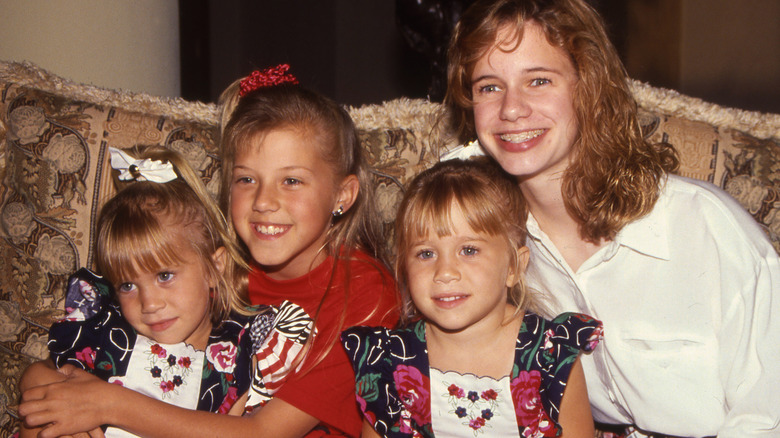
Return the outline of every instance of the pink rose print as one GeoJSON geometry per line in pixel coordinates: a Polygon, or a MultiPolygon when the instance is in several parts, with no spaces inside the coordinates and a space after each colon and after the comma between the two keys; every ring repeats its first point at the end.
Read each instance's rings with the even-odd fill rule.
{"type": "Polygon", "coordinates": [[[79,284],[79,288],[81,295],[88,301],[93,302],[97,299],[98,294],[92,284],[86,281],[82,280],[78,280],[79,284]]]}
{"type": "Polygon", "coordinates": [[[85,364],[87,368],[92,370],[95,369],[95,361],[97,352],[90,347],[87,347],[80,351],[75,354],[77,360],[81,361],[85,364]]]}
{"type": "Polygon", "coordinates": [[[376,418],[373,412],[367,411],[367,404],[365,400],[361,397],[357,395],[357,400],[361,411],[366,419],[372,426],[376,424],[376,418]]]}
{"type": "Polygon", "coordinates": [[[237,346],[231,343],[222,341],[218,343],[212,344],[207,347],[206,356],[209,362],[213,364],[215,369],[220,372],[227,373],[231,373],[235,367],[236,363],[237,346]]]}
{"type": "Polygon", "coordinates": [[[429,385],[428,378],[420,373],[418,369],[404,365],[400,365],[393,374],[396,387],[399,395],[404,405],[410,414],[412,419],[419,425],[423,425],[431,423],[430,412],[428,408],[430,395],[428,391],[429,385]]]}
{"type": "Polygon", "coordinates": [[[229,387],[225,398],[222,403],[218,409],[218,414],[227,414],[232,407],[236,402],[238,397],[237,393],[237,389],[234,387],[229,387]]]}
{"type": "Polygon", "coordinates": [[[545,331],[544,336],[544,344],[543,349],[549,353],[552,354],[554,349],[554,345],[552,341],[552,337],[554,336],[554,333],[552,329],[549,329],[545,331]]]}
{"type": "Polygon", "coordinates": [[[400,432],[405,434],[409,434],[414,433],[414,429],[411,424],[411,417],[409,412],[405,409],[401,410],[401,414],[398,426],[400,432]]]}
{"type": "Polygon", "coordinates": [[[598,326],[600,327],[595,328],[587,340],[587,344],[585,348],[586,351],[593,351],[597,345],[603,337],[603,326],[598,326]]]}
{"type": "Polygon", "coordinates": [[[529,372],[525,371],[520,371],[519,375],[511,381],[510,385],[513,399],[516,400],[516,416],[520,424],[531,424],[538,421],[540,411],[542,410],[542,405],[539,392],[539,387],[541,383],[541,373],[535,369],[529,372]]]}
{"type": "Polygon", "coordinates": [[[556,437],[558,431],[554,424],[543,410],[541,410],[537,421],[532,424],[530,424],[523,430],[523,438],[539,438],[556,437]]]}

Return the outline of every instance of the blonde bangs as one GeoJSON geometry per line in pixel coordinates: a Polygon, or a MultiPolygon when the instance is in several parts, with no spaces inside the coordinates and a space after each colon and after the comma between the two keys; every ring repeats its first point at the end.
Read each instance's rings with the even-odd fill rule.
{"type": "Polygon", "coordinates": [[[99,235],[98,240],[97,261],[98,270],[108,277],[113,283],[135,276],[143,272],[154,272],[166,266],[178,265],[186,261],[181,258],[181,243],[176,240],[181,235],[166,230],[171,224],[160,221],[157,214],[148,216],[130,217],[126,221],[118,218],[104,230],[105,234],[99,235]]]}
{"type": "Polygon", "coordinates": [[[399,211],[396,233],[396,252],[400,257],[409,250],[413,242],[427,236],[430,231],[441,237],[452,234],[453,226],[451,214],[453,206],[460,208],[470,228],[476,232],[493,236],[506,235],[512,244],[522,244],[525,238],[525,203],[515,182],[494,163],[488,159],[484,158],[465,163],[451,162],[438,164],[435,171],[428,172],[411,185],[406,198],[399,211]],[[474,166],[481,171],[460,171],[468,166],[474,166]]]}
{"type": "Polygon", "coordinates": [[[491,207],[491,201],[485,193],[460,187],[452,187],[444,191],[431,191],[423,194],[414,202],[410,203],[408,212],[406,216],[410,222],[406,225],[409,243],[425,237],[431,231],[439,237],[450,236],[453,232],[452,212],[454,207],[461,210],[470,228],[477,233],[483,233],[494,236],[500,234],[505,231],[505,219],[506,214],[491,207]]]}
{"type": "MultiPolygon", "coordinates": [[[[413,244],[428,237],[431,232],[439,237],[450,236],[453,232],[452,212],[454,207],[460,208],[468,225],[473,231],[493,236],[500,236],[505,239],[511,260],[511,265],[518,269],[519,263],[517,252],[524,244],[526,236],[525,224],[527,216],[525,201],[515,179],[502,170],[496,162],[484,156],[465,161],[456,159],[438,163],[429,169],[420,173],[410,184],[398,211],[395,232],[395,248],[396,252],[395,269],[402,304],[400,325],[404,326],[419,316],[408,290],[406,264],[413,244]]],[[[508,301],[520,310],[527,308],[530,299],[521,280],[508,292],[508,301]]]]}

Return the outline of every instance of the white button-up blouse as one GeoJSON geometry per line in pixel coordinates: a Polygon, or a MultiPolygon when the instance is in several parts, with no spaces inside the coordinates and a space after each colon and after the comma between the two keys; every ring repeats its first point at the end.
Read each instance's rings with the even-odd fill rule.
{"type": "Polygon", "coordinates": [[[588,314],[604,322],[604,340],[592,354],[582,358],[595,420],[615,424],[633,424],[644,430],[680,436],[717,435],[721,437],[780,436],[780,270],[780,259],[761,228],[735,200],[711,184],[669,175],[652,213],[624,227],[617,236],[573,272],[532,216],[527,220],[531,261],[527,274],[529,286],[554,298],[552,312],[574,311],[588,314]]]}

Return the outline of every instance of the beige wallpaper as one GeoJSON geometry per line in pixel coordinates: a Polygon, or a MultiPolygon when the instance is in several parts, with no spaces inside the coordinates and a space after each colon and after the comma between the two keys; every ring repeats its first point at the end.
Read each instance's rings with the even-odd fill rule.
{"type": "Polygon", "coordinates": [[[73,80],[103,87],[149,93],[160,96],[180,96],[178,2],[174,0],[0,0],[0,59],[8,61],[30,61],[49,71],[73,80]]]}

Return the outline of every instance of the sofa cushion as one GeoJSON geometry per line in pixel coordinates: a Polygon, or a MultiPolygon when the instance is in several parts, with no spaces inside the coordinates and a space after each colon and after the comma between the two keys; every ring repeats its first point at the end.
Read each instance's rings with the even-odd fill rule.
{"type": "Polygon", "coordinates": [[[437,162],[441,153],[457,145],[456,138],[447,131],[447,121],[440,105],[421,100],[401,98],[378,105],[368,105],[357,108],[348,108],[351,116],[355,122],[366,157],[374,177],[375,200],[383,226],[388,247],[392,247],[394,219],[403,195],[404,187],[416,174],[437,162]]]}
{"type": "Polygon", "coordinates": [[[776,251],[780,254],[780,116],[775,116],[776,136],[762,139],[727,126],[714,126],[706,122],[668,115],[659,112],[653,113],[640,109],[642,123],[647,138],[652,142],[666,142],[675,146],[680,158],[679,175],[710,182],[722,188],[738,201],[749,212],[768,235],[776,251]]]}
{"type": "MultiPolygon", "coordinates": [[[[43,82],[42,87],[21,84],[33,71],[22,70],[12,73],[5,71],[0,81],[0,118],[4,133],[0,154],[0,294],[0,351],[0,422],[3,428],[12,424],[5,406],[15,407],[18,398],[17,383],[21,371],[31,362],[49,356],[46,346],[48,327],[64,313],[64,293],[68,275],[80,266],[92,266],[93,222],[101,205],[115,193],[107,155],[108,146],[125,149],[138,144],[157,144],[180,151],[200,173],[212,193],[218,193],[219,161],[216,143],[218,131],[215,125],[182,114],[172,117],[143,104],[118,106],[105,91],[83,86],[76,92],[56,90],[55,82],[43,82]],[[95,95],[94,91],[102,92],[104,96],[95,95]]],[[[0,436],[7,436],[8,428],[0,436]]]]}

